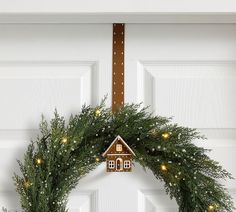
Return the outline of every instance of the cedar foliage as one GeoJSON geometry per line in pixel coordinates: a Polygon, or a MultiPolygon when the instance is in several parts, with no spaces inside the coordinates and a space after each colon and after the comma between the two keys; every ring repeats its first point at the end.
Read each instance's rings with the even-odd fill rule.
{"type": "Polygon", "coordinates": [[[217,181],[220,179],[232,179],[232,175],[222,168],[218,163],[207,156],[207,150],[197,146],[192,142],[198,139],[203,140],[204,138],[194,129],[183,127],[171,123],[171,119],[153,115],[148,113],[146,108],[140,109],[140,105],[133,104],[125,106],[113,114],[109,108],[105,108],[104,101],[97,107],[84,106],[79,114],[71,116],[67,125],[65,119],[56,112],[54,118],[49,123],[43,119],[40,125],[41,133],[36,140],[31,142],[25,154],[23,162],[18,161],[22,175],[14,175],[16,190],[20,195],[22,210],[26,212],[63,212],[68,211],[67,206],[67,200],[71,190],[76,186],[79,180],[101,163],[105,161],[101,155],[108,147],[112,141],[117,135],[121,135],[136,154],[135,161],[152,171],[156,178],[164,182],[166,191],[171,198],[175,198],[181,212],[225,211],[232,212],[234,208],[232,199],[225,188],[217,181]],[[166,132],[168,138],[162,137],[166,132]],[[166,170],[160,169],[164,165],[166,170]],[[36,162],[40,159],[40,163],[36,162]]]}

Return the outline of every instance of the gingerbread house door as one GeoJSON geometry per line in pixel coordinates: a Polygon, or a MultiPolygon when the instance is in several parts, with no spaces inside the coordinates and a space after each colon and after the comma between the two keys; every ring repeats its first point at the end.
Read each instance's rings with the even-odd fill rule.
{"type": "Polygon", "coordinates": [[[123,159],[121,158],[117,158],[116,161],[116,170],[119,171],[123,170],[123,159]]]}
{"type": "MultiPolygon", "coordinates": [[[[52,19],[49,23],[33,24],[30,18],[29,23],[19,24],[17,19],[15,24],[10,23],[0,24],[0,98],[1,102],[0,117],[0,206],[5,206],[14,211],[19,208],[19,200],[14,190],[11,177],[13,172],[18,170],[16,160],[21,158],[30,139],[36,136],[42,112],[46,117],[51,117],[56,106],[59,113],[65,116],[77,112],[84,103],[95,105],[108,93],[107,105],[111,106],[112,60],[112,24],[54,24],[52,19]]],[[[236,141],[236,103],[235,99],[236,87],[236,26],[232,24],[130,24],[126,24],[125,81],[125,102],[143,102],[144,106],[151,105],[150,110],[157,114],[168,116],[174,116],[174,121],[185,126],[197,128],[210,139],[203,145],[214,150],[210,155],[215,159],[221,162],[223,166],[236,176],[236,169],[232,161],[235,161],[236,141]]],[[[70,194],[68,205],[71,212],[174,212],[178,211],[176,203],[165,194],[162,183],[158,182],[150,171],[145,172],[139,164],[135,164],[131,173],[122,172],[106,173],[106,164],[102,163],[97,169],[91,172],[80,181],[77,188],[70,194]]],[[[236,181],[227,184],[235,198],[236,181]]],[[[116,160],[117,169],[123,169],[123,160],[116,160]]]]}

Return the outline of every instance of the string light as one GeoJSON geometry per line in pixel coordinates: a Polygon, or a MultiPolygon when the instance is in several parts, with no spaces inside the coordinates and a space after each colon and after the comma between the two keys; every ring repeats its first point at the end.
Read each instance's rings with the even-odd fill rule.
{"type": "Polygon", "coordinates": [[[214,211],[215,210],[215,206],[213,205],[209,205],[208,207],[208,211],[214,211]]]}
{"type": "Polygon", "coordinates": [[[167,166],[163,164],[160,166],[160,167],[162,171],[167,171],[167,166]]]}
{"type": "Polygon", "coordinates": [[[100,116],[101,114],[101,110],[97,109],[95,112],[96,117],[97,116],[100,116]]]}
{"type": "Polygon", "coordinates": [[[69,140],[65,137],[64,137],[61,142],[64,144],[66,144],[68,141],[69,140]]]}
{"type": "Polygon", "coordinates": [[[29,182],[31,181],[24,181],[24,187],[27,189],[33,184],[29,182]]]}
{"type": "Polygon", "coordinates": [[[96,162],[99,162],[100,160],[101,159],[97,157],[96,160],[96,162]]]}
{"type": "Polygon", "coordinates": [[[166,132],[162,134],[162,136],[164,139],[168,139],[170,137],[170,133],[166,132]]]}
{"type": "Polygon", "coordinates": [[[151,135],[155,136],[157,134],[156,129],[153,129],[149,131],[151,135]]]}
{"type": "Polygon", "coordinates": [[[41,165],[42,163],[42,159],[38,158],[36,160],[37,165],[41,165]]]}

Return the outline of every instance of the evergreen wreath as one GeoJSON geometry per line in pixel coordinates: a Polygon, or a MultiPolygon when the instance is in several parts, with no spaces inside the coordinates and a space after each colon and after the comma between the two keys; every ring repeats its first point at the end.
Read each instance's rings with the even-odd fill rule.
{"type": "Polygon", "coordinates": [[[136,154],[135,161],[139,163],[145,168],[150,169],[157,179],[164,181],[166,193],[172,198],[175,198],[181,212],[227,211],[232,212],[234,208],[232,199],[223,185],[218,182],[218,179],[232,178],[231,174],[222,168],[218,163],[210,159],[206,154],[207,150],[192,144],[195,139],[205,139],[194,129],[183,127],[171,123],[171,119],[153,115],[147,112],[146,108],[140,109],[140,105],[133,104],[124,106],[114,113],[109,108],[105,108],[104,101],[98,107],[83,106],[79,114],[70,117],[68,124],[66,124],[65,119],[55,112],[55,116],[51,121],[49,125],[43,118],[40,127],[41,133],[36,140],[31,142],[25,154],[23,163],[18,160],[22,176],[15,174],[14,178],[16,189],[20,196],[22,210],[26,212],[63,212],[67,211],[67,202],[68,196],[72,189],[77,185],[79,180],[105,160],[101,155],[105,151],[112,141],[117,135],[121,135],[136,154]]]}

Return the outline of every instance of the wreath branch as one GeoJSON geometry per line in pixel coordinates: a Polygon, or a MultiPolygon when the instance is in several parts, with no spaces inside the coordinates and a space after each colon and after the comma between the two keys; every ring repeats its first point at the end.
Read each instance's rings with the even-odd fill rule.
{"type": "Polygon", "coordinates": [[[171,198],[175,198],[181,212],[202,212],[204,211],[233,212],[234,208],[232,199],[225,188],[216,180],[220,178],[225,179],[232,179],[231,174],[226,171],[216,162],[207,156],[207,150],[193,144],[193,141],[206,139],[194,129],[179,126],[171,123],[171,119],[153,115],[147,112],[146,108],[140,110],[140,105],[126,105],[113,114],[110,109],[105,108],[104,101],[96,107],[84,106],[79,114],[72,115],[67,125],[64,118],[55,111],[55,115],[49,124],[43,119],[40,125],[41,135],[33,142],[29,146],[25,154],[23,162],[19,162],[21,175],[14,174],[16,190],[20,195],[22,210],[26,212],[63,212],[67,211],[67,203],[68,197],[72,189],[75,188],[79,180],[92,170],[94,170],[104,160],[101,155],[117,135],[121,135],[136,154],[135,161],[140,163],[146,169],[150,169],[156,178],[164,182],[166,191],[171,198]]]}

